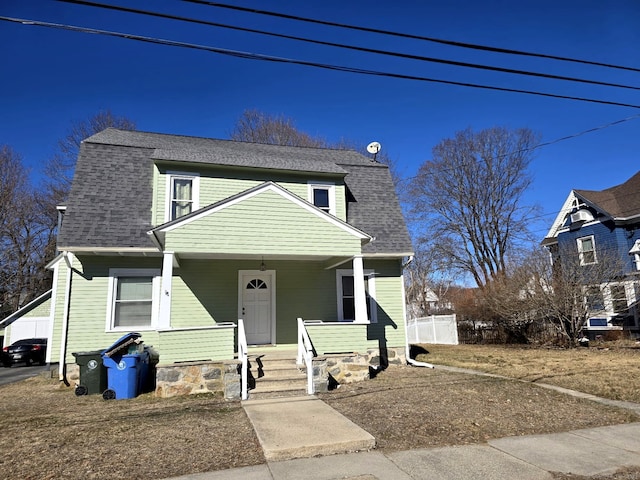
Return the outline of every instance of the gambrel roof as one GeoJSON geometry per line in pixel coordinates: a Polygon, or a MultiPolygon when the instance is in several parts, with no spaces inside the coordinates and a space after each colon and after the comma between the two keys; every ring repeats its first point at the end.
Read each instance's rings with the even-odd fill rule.
{"type": "Polygon", "coordinates": [[[412,247],[388,167],[372,160],[354,151],[304,147],[293,147],[134,131],[128,131],[109,128],[84,140],[82,144],[64,219],[58,238],[58,248],[74,250],[127,249],[131,251],[158,251],[146,233],[157,226],[151,224],[153,189],[153,163],[168,162],[193,166],[204,165],[238,169],[255,169],[269,171],[309,173],[311,178],[343,179],[347,187],[347,223],[375,239],[363,247],[363,253],[387,255],[411,254],[412,247]]]}

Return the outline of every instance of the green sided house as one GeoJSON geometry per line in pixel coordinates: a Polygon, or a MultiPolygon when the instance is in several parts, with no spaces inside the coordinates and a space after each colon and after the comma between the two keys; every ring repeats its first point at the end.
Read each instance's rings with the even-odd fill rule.
{"type": "Polygon", "coordinates": [[[412,248],[388,168],[353,151],[279,146],[121,130],[109,128],[84,140],[67,206],[60,208],[62,219],[58,239],[59,257],[49,266],[54,270],[48,362],[59,362],[61,380],[73,375],[74,352],[104,349],[128,332],[137,332],[159,355],[156,392],[163,395],[222,389],[227,397],[245,396],[267,378],[268,359],[291,360],[308,392],[326,388],[328,380],[343,382],[366,377],[370,370],[405,361],[406,346],[403,265],[412,257],[412,248]]]}

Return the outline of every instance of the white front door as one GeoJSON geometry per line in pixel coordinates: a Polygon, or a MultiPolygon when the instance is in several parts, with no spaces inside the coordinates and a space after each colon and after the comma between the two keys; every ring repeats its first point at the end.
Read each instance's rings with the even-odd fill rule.
{"type": "Polygon", "coordinates": [[[239,318],[244,319],[247,344],[252,345],[269,344],[274,343],[274,328],[275,284],[273,271],[239,271],[239,280],[240,293],[239,298],[239,318]]]}

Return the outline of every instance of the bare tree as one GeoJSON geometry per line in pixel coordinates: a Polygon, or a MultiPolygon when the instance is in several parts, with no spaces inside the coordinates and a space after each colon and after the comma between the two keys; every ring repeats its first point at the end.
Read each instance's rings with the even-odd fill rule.
{"type": "Polygon", "coordinates": [[[607,309],[606,304],[612,302],[611,288],[629,281],[624,275],[624,264],[617,252],[600,249],[596,263],[584,264],[575,246],[564,246],[560,250],[555,246],[551,256],[547,250],[539,249],[532,251],[526,261],[519,266],[516,271],[492,283],[483,293],[483,299],[495,314],[513,330],[520,328],[524,337],[528,326],[545,322],[553,327],[568,346],[576,346],[579,340],[584,334],[589,318],[607,315],[607,311],[613,310],[612,305],[607,309]]]}
{"type": "Polygon", "coordinates": [[[615,285],[623,285],[630,281],[624,274],[625,264],[616,250],[599,249],[596,263],[585,264],[574,244],[572,246],[563,246],[552,252],[554,261],[544,263],[539,275],[543,281],[539,282],[538,292],[539,298],[538,309],[545,309],[547,316],[559,332],[567,341],[569,345],[574,346],[577,340],[582,337],[589,318],[606,315],[606,311],[614,310],[613,305],[606,306],[613,302],[611,292],[615,285]]]}
{"type": "Polygon", "coordinates": [[[442,263],[432,250],[423,251],[418,249],[413,260],[406,269],[406,293],[408,308],[412,315],[418,317],[439,313],[450,313],[452,309],[452,303],[449,293],[456,280],[448,269],[446,264],[442,263]]]}
{"type": "Polygon", "coordinates": [[[323,139],[316,137],[310,135],[297,129],[293,121],[289,118],[280,115],[276,116],[267,114],[254,109],[245,110],[238,120],[230,135],[232,140],[276,145],[310,147],[325,147],[326,143],[323,139]]]}
{"type": "Polygon", "coordinates": [[[44,269],[46,262],[53,256],[49,248],[52,243],[53,231],[43,220],[37,205],[37,194],[28,183],[28,172],[24,166],[21,157],[14,150],[7,146],[1,146],[0,151],[0,252],[0,318],[14,311],[50,287],[50,276],[44,269]]]}
{"type": "Polygon", "coordinates": [[[0,227],[1,231],[6,231],[10,222],[15,218],[13,210],[17,200],[26,189],[26,184],[28,176],[26,170],[23,165],[21,156],[16,153],[12,148],[7,145],[2,145],[0,148],[0,227]]]}
{"type": "Polygon", "coordinates": [[[66,136],[59,140],[57,146],[57,152],[50,158],[45,167],[45,173],[48,178],[46,185],[47,194],[49,198],[48,203],[54,207],[65,202],[68,195],[73,177],[74,170],[81,143],[84,139],[109,127],[119,128],[125,130],[136,130],[136,124],[126,117],[114,115],[110,110],[103,110],[85,120],[73,122],[66,136]]]}
{"type": "Polygon", "coordinates": [[[505,271],[508,259],[515,245],[527,236],[527,220],[536,209],[522,205],[523,195],[533,180],[528,170],[537,137],[528,129],[509,130],[498,126],[475,133],[469,129],[455,134],[455,138],[444,140],[433,149],[433,159],[423,164],[409,186],[412,216],[422,224],[421,239],[454,269],[471,276],[481,288],[497,278],[505,271]]]}
{"type": "Polygon", "coordinates": [[[499,328],[503,334],[504,341],[508,343],[530,343],[533,339],[534,332],[532,327],[542,324],[547,318],[547,311],[543,304],[540,296],[541,290],[548,283],[543,274],[544,266],[550,263],[547,255],[539,249],[533,249],[527,258],[504,271],[502,275],[490,282],[479,292],[479,296],[493,325],[499,328]]]}

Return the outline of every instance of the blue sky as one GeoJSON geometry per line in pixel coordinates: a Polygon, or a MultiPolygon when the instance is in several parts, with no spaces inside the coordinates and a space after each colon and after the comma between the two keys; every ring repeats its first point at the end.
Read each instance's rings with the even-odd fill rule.
{"type": "MultiPolygon", "coordinates": [[[[494,126],[532,128],[547,142],[640,114],[640,109],[349,73],[237,58],[189,49],[143,43],[130,40],[0,21],[0,47],[3,69],[0,79],[0,144],[12,145],[36,174],[74,120],[84,120],[103,108],[134,120],[140,130],[220,138],[227,138],[242,111],[251,108],[292,118],[300,129],[333,142],[343,137],[365,145],[375,139],[397,163],[403,176],[412,176],[437,143],[468,127],[478,130],[494,126]]],[[[470,0],[385,2],[324,0],[320,1],[228,1],[232,4],[355,25],[472,43],[555,55],[640,68],[640,3],[634,0],[604,2],[591,0],[479,1],[470,0]]],[[[640,105],[640,91],[512,75],[389,57],[297,42],[47,0],[0,0],[0,16],[13,17],[102,29],[280,57],[419,76],[584,97],[640,105]]],[[[640,73],[571,63],[484,52],[310,24],[170,0],[134,2],[104,0],[109,3],[322,40],[426,56],[640,86],[640,73]]],[[[536,150],[532,168],[535,180],[526,201],[541,204],[546,216],[534,220],[534,230],[542,239],[571,188],[600,190],[623,182],[640,169],[640,117],[536,150]]]]}

